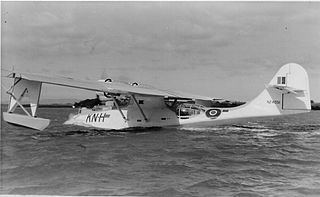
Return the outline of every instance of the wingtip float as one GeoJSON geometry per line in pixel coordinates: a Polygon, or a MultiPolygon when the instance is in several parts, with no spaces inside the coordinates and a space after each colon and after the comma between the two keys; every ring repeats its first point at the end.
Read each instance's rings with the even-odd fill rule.
{"type": "Polygon", "coordinates": [[[3,113],[3,118],[6,122],[17,125],[39,130],[45,129],[49,124],[50,120],[37,117],[36,113],[38,108],[42,84],[51,84],[76,88],[94,91],[105,96],[105,100],[99,105],[92,107],[94,108],[83,107],[79,109],[79,113],[70,117],[66,124],[70,124],[108,129],[124,129],[138,127],[155,127],[174,126],[207,122],[214,125],[220,121],[254,117],[260,117],[292,114],[308,112],[311,110],[310,101],[309,81],[307,73],[303,67],[294,63],[290,63],[281,67],[263,91],[252,101],[240,106],[231,108],[219,108],[208,105],[201,105],[206,101],[210,102],[214,99],[206,97],[151,88],[146,86],[132,85],[123,83],[99,81],[93,82],[78,81],[73,79],[48,77],[34,74],[17,73],[8,76],[14,79],[14,84],[7,92],[10,96],[8,111],[3,113]],[[21,103],[27,97],[30,105],[31,113],[26,110],[21,103]],[[26,115],[16,114],[15,109],[19,106],[22,108],[26,115]]]}

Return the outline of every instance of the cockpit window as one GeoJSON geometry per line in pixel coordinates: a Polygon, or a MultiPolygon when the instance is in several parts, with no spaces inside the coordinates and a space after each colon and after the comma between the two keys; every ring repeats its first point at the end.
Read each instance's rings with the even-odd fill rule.
{"type": "Polygon", "coordinates": [[[181,118],[185,117],[189,117],[199,115],[200,113],[205,111],[204,107],[200,105],[196,104],[183,103],[177,107],[176,112],[177,116],[181,118]]]}
{"type": "Polygon", "coordinates": [[[122,108],[127,107],[129,105],[131,98],[127,96],[122,96],[124,97],[120,97],[116,98],[118,105],[122,108]]]}

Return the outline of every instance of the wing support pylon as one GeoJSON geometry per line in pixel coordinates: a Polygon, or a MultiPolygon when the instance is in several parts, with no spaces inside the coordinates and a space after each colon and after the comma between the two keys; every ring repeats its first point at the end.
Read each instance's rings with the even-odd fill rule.
{"type": "Polygon", "coordinates": [[[131,96],[133,100],[137,106],[141,114],[146,122],[149,120],[147,118],[141,107],[137,101],[134,95],[132,93],[131,96]]]}
{"type": "Polygon", "coordinates": [[[113,101],[121,115],[125,122],[129,121],[128,120],[125,116],[120,107],[115,97],[116,96],[109,94],[111,95],[107,95],[104,91],[104,96],[108,98],[111,96],[113,100],[113,101]]]}

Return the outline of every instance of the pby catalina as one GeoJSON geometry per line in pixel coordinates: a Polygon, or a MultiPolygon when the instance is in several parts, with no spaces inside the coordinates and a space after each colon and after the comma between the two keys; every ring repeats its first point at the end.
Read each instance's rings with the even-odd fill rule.
{"type": "Polygon", "coordinates": [[[205,124],[215,125],[228,120],[228,122],[244,118],[264,117],[309,112],[311,108],[308,75],[303,67],[294,63],[290,63],[282,66],[262,92],[254,99],[241,106],[229,108],[222,108],[212,107],[213,98],[157,89],[135,83],[130,84],[126,83],[113,81],[110,79],[95,81],[80,81],[70,78],[66,78],[62,77],[58,78],[28,73],[23,73],[11,72],[7,77],[14,78],[14,83],[7,92],[10,96],[10,99],[7,112],[3,112],[3,119],[7,122],[16,125],[41,130],[45,129],[49,125],[50,120],[37,117],[37,110],[39,102],[42,84],[50,84],[93,91],[104,98],[95,103],[91,106],[84,107],[80,107],[78,114],[69,117],[65,124],[79,125],[89,127],[93,127],[105,129],[123,129],[139,127],[160,127],[184,125],[197,124],[205,124]],[[26,115],[22,114],[14,113],[19,105],[26,115]],[[27,110],[22,103],[26,103],[30,104],[30,111],[27,110]]]}

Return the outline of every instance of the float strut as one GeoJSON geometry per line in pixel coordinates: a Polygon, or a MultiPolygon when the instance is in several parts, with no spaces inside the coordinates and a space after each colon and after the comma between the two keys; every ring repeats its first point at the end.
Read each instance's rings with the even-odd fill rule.
{"type": "Polygon", "coordinates": [[[18,99],[13,95],[14,94],[8,91],[7,93],[13,98],[11,99],[14,99],[16,103],[11,109],[10,108],[8,112],[10,113],[17,107],[14,107],[17,105],[19,105],[23,110],[29,117],[32,117],[28,111],[24,108],[22,104],[20,104],[20,101],[24,95],[27,91],[27,88],[26,88],[21,95],[19,99],[18,99]]]}

